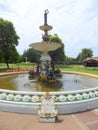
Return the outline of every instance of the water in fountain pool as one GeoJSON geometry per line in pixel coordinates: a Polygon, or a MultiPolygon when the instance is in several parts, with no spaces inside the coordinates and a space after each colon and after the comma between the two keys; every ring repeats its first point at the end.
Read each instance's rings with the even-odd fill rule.
{"type": "Polygon", "coordinates": [[[33,92],[40,91],[69,91],[85,89],[95,87],[97,87],[98,83],[98,79],[88,77],[74,74],[63,74],[62,78],[58,79],[55,83],[51,84],[52,83],[44,83],[39,81],[33,80],[29,80],[28,78],[28,74],[19,74],[17,75],[13,75],[4,77],[0,77],[0,89],[4,89],[20,91],[35,91],[33,92]]]}

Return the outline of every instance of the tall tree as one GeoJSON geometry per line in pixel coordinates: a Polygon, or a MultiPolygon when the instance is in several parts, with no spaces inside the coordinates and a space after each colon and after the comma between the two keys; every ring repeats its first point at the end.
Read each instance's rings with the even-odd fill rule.
{"type": "Polygon", "coordinates": [[[80,62],[84,61],[82,60],[88,57],[92,57],[93,56],[93,52],[91,48],[83,48],[82,50],[78,55],[76,59],[80,62]]]}
{"type": "Polygon", "coordinates": [[[65,59],[64,49],[64,45],[62,41],[57,34],[53,34],[55,35],[49,36],[49,41],[56,42],[60,43],[62,46],[56,50],[54,51],[49,52],[49,54],[54,62],[58,63],[62,63],[65,59]]]}
{"type": "Polygon", "coordinates": [[[15,61],[16,57],[17,59],[18,53],[15,47],[18,45],[18,41],[19,37],[16,33],[15,29],[12,22],[5,20],[4,21],[1,17],[0,19],[0,53],[3,58],[3,59],[7,66],[8,69],[9,67],[9,63],[12,59],[12,57],[15,61]]]}

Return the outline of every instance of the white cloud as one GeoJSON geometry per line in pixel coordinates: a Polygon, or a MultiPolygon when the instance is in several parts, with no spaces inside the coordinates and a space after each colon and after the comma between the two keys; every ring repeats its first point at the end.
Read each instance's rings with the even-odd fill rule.
{"type": "Polygon", "coordinates": [[[62,39],[64,44],[65,44],[65,49],[66,55],[74,57],[76,57],[83,47],[84,48],[92,48],[93,51],[95,56],[98,56],[97,47],[98,49],[97,45],[98,39],[97,41],[98,35],[98,20],[97,16],[98,12],[98,4],[97,0],[48,0],[50,1],[42,0],[4,0],[0,0],[0,16],[4,18],[5,19],[12,21],[15,27],[17,34],[20,36],[19,45],[17,48],[20,53],[23,53],[24,50],[28,48],[30,43],[33,42],[41,41],[41,36],[42,32],[43,31],[39,30],[39,26],[43,24],[43,17],[44,11],[45,9],[49,9],[48,20],[48,24],[53,26],[53,30],[51,31],[52,35],[53,33],[57,33],[61,38],[62,39]]]}

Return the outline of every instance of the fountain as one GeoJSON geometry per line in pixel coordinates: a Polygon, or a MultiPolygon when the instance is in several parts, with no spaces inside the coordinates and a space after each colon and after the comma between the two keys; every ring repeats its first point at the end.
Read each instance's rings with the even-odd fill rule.
{"type": "Polygon", "coordinates": [[[51,65],[51,58],[48,54],[49,51],[53,51],[62,46],[58,43],[54,42],[50,42],[49,39],[48,31],[52,29],[52,26],[47,25],[47,18],[48,10],[45,10],[44,17],[44,25],[39,27],[43,32],[44,30],[44,34],[42,38],[44,40],[42,41],[43,42],[33,43],[29,46],[32,47],[37,50],[43,52],[43,54],[40,59],[41,63],[37,66],[37,68],[35,72],[31,71],[29,73],[29,79],[39,79],[35,81],[32,81],[32,80],[28,82],[28,75],[27,73],[27,78],[23,75],[19,75],[17,78],[17,74],[20,74],[20,72],[11,73],[7,73],[0,75],[0,87],[1,85],[0,92],[0,109],[1,111],[5,111],[21,113],[26,113],[39,114],[40,118],[40,122],[55,122],[58,114],[65,114],[81,112],[93,109],[98,108],[98,76],[90,74],[77,72],[72,72],[66,71],[66,74],[62,76],[62,79],[58,80],[56,79],[61,76],[61,75],[60,71],[54,69],[55,67],[51,65]],[[55,86],[57,90],[53,90],[52,92],[51,88],[52,90],[54,85],[55,86]],[[17,85],[12,85],[9,83],[17,83],[17,85]],[[45,87],[44,88],[45,84],[48,89],[47,91],[45,87]],[[39,81],[45,81],[45,83],[41,82],[39,81]],[[53,83],[55,84],[49,84],[49,82],[53,83]],[[93,81],[91,77],[95,79],[93,81]],[[43,89],[41,91],[41,85],[43,89]],[[7,77],[9,74],[9,78],[7,77]],[[16,75],[15,77],[12,75],[16,75]],[[36,86],[38,87],[36,90],[36,86]],[[8,87],[10,88],[8,91],[8,87]],[[71,75],[66,75],[69,74],[71,75]],[[35,86],[33,85],[36,84],[35,86]],[[16,87],[17,89],[14,88],[16,87]],[[50,92],[45,92],[48,91],[50,92]],[[37,109],[38,111],[35,110],[37,109]]]}
{"type": "Polygon", "coordinates": [[[43,52],[43,54],[40,59],[41,64],[40,62],[36,68],[36,71],[35,72],[31,70],[29,73],[29,79],[37,79],[41,81],[46,81],[50,83],[54,83],[56,81],[57,77],[61,77],[61,73],[60,70],[55,70],[54,64],[52,63],[51,62],[51,58],[48,53],[50,51],[54,51],[62,46],[60,45],[62,44],[55,42],[53,42],[49,41],[49,38],[48,31],[52,29],[52,26],[48,25],[47,22],[47,14],[50,12],[47,10],[45,10],[44,17],[44,25],[43,25],[39,27],[43,32],[44,30],[44,35],[42,37],[42,42],[33,43],[29,45],[31,47],[35,49],[36,50],[43,52]]]}

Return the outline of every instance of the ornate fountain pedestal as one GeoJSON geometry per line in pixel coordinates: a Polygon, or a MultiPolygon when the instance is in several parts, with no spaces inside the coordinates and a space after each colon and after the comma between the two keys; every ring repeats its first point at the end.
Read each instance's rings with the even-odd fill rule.
{"type": "Polygon", "coordinates": [[[36,50],[43,52],[43,54],[40,59],[40,65],[38,65],[37,70],[36,72],[30,71],[29,75],[29,79],[33,79],[35,78],[41,81],[45,81],[49,83],[53,83],[56,82],[56,78],[59,77],[61,77],[61,75],[60,71],[53,69],[55,68],[53,63],[51,63],[55,61],[51,61],[51,58],[48,53],[49,51],[53,51],[61,47],[61,43],[60,45],[59,43],[50,41],[49,38],[48,31],[52,29],[52,26],[48,25],[47,22],[47,18],[48,10],[45,10],[44,17],[44,25],[43,25],[39,27],[43,32],[44,30],[44,35],[42,37],[43,40],[40,42],[33,43],[29,45],[31,47],[35,49],[36,50]]]}
{"type": "Polygon", "coordinates": [[[57,106],[54,104],[55,100],[55,99],[50,96],[49,93],[45,93],[47,94],[42,98],[41,103],[42,104],[38,106],[38,115],[40,116],[40,120],[38,121],[43,122],[54,122],[52,123],[56,122],[57,112],[58,114],[57,110],[57,106]]]}

